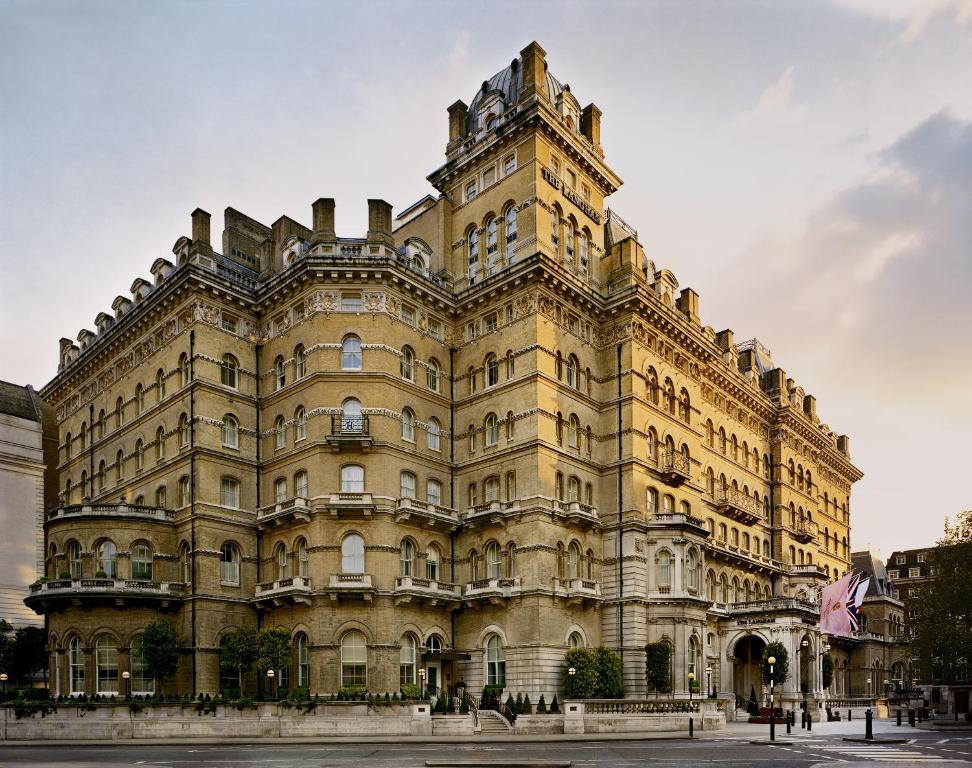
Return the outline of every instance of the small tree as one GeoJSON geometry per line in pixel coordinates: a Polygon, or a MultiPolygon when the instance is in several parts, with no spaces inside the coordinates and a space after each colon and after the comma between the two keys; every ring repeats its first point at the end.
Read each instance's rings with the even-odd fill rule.
{"type": "Polygon", "coordinates": [[[233,631],[224,636],[220,645],[220,668],[224,673],[233,672],[238,676],[241,696],[243,693],[243,676],[251,670],[258,656],[257,634],[255,630],[250,628],[242,628],[233,631]]]}
{"type": "Polygon", "coordinates": [[[788,653],[782,642],[775,641],[765,646],[763,651],[761,661],[761,676],[764,684],[769,684],[772,678],[776,685],[781,685],[789,678],[788,653]],[[773,656],[775,659],[772,676],[770,672],[770,665],[768,659],[773,656]]]}
{"type": "Polygon", "coordinates": [[[268,628],[260,631],[256,639],[257,655],[255,666],[262,679],[268,669],[280,670],[289,668],[291,657],[290,635],[285,629],[272,629],[268,628]]]}
{"type": "Polygon", "coordinates": [[[150,675],[158,682],[160,693],[163,688],[165,681],[175,675],[181,650],[181,642],[174,625],[167,619],[159,619],[150,623],[138,639],[136,650],[150,675]]]}
{"type": "Polygon", "coordinates": [[[670,670],[671,648],[666,642],[656,642],[645,645],[646,657],[646,683],[648,691],[655,691],[656,697],[660,693],[670,693],[671,674],[670,670]]]}
{"type": "Polygon", "coordinates": [[[595,695],[597,698],[610,699],[623,697],[624,690],[622,662],[618,653],[611,649],[601,646],[595,649],[598,677],[598,683],[595,695]]]}
{"type": "Polygon", "coordinates": [[[824,688],[827,689],[831,685],[833,678],[833,659],[828,655],[824,655],[822,658],[822,683],[824,688]]]}
{"type": "Polygon", "coordinates": [[[598,673],[596,656],[592,649],[586,648],[572,648],[566,653],[562,670],[562,686],[564,698],[573,699],[586,699],[593,698],[598,688],[598,673]],[[568,672],[571,668],[575,669],[573,676],[568,672]]]}
{"type": "Polygon", "coordinates": [[[532,704],[528,694],[524,694],[522,705],[520,708],[519,714],[525,714],[529,715],[532,714],[532,704]]]}

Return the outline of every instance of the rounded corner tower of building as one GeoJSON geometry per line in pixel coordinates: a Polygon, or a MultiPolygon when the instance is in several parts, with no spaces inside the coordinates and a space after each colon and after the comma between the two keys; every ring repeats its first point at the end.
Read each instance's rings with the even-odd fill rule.
{"type": "Polygon", "coordinates": [[[55,693],[117,694],[125,670],[133,693],[155,690],[137,651],[137,636],[159,616],[174,622],[184,649],[173,686],[192,695],[241,687],[218,663],[222,639],[236,628],[283,628],[292,638],[292,662],[276,674],[276,685],[324,694],[357,687],[380,693],[420,683],[433,690],[499,688],[537,698],[559,693],[564,654],[574,646],[607,646],[622,654],[626,696],[645,694],[645,645],[669,644],[673,695],[688,695],[689,671],[711,688],[749,698],[762,644],[782,637],[798,657],[802,637],[812,645],[804,678],[812,694],[822,692],[813,596],[819,586],[850,568],[849,491],[861,474],[850,461],[847,439],[821,425],[814,400],[774,365],[766,347],[701,325],[698,294],[647,259],[634,228],[604,206],[622,181],[603,159],[600,109],[582,103],[548,71],[544,49],[533,42],[464,102],[451,105],[445,163],[427,177],[435,190],[394,217],[387,201],[368,199],[368,230],[361,237],[337,237],[334,199],[313,201],[308,224],[283,215],[269,226],[227,207],[221,244],[211,242],[209,212],[194,210],[191,229],[153,269],[73,341],[61,339],[59,372],[41,393],[58,412],[61,503],[45,520],[46,577],[31,586],[27,604],[46,616],[55,693]]]}

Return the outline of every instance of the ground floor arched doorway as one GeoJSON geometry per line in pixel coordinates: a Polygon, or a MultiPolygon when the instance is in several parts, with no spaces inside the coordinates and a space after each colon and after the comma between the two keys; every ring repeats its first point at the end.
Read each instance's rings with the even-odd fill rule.
{"type": "Polygon", "coordinates": [[[742,708],[754,697],[758,707],[762,705],[762,683],[760,669],[761,656],[766,645],[763,639],[755,635],[748,635],[741,638],[736,642],[733,652],[734,659],[733,676],[733,690],[736,697],[737,707],[742,708]]]}

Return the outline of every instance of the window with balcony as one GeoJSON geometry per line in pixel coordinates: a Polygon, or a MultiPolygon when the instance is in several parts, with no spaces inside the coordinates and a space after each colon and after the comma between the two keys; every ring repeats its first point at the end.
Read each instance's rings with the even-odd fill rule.
{"type": "Polygon", "coordinates": [[[96,577],[113,579],[117,577],[116,547],[112,541],[106,539],[99,543],[97,550],[97,572],[96,577]]]}
{"type": "Polygon", "coordinates": [[[298,575],[306,579],[309,575],[309,553],[306,539],[299,537],[296,543],[295,547],[297,558],[298,575]]]}
{"type": "Polygon", "coordinates": [[[296,498],[306,499],[309,497],[308,490],[308,473],[304,470],[300,470],[294,474],[295,494],[296,498]]]}
{"type": "Polygon", "coordinates": [[[426,578],[431,581],[438,581],[439,575],[439,565],[441,557],[437,545],[431,544],[428,549],[426,555],[426,578]]]}
{"type": "Polygon", "coordinates": [[[400,495],[402,498],[413,499],[415,498],[416,486],[416,476],[412,473],[404,470],[400,475],[400,495]]]}
{"type": "Polygon", "coordinates": [[[363,574],[365,570],[365,554],[363,538],[357,534],[348,534],[342,541],[342,573],[347,574],[363,574]]]}
{"type": "Polygon", "coordinates": [[[151,581],[153,577],[153,558],[149,545],[143,542],[139,542],[133,546],[131,553],[132,573],[133,580],[144,580],[151,581]]]}
{"type": "Polygon", "coordinates": [[[285,545],[281,543],[275,547],[274,554],[274,560],[276,564],[276,570],[277,580],[283,580],[289,578],[289,559],[287,554],[285,545]]]}
{"type": "Polygon", "coordinates": [[[415,547],[412,541],[406,538],[401,541],[400,546],[400,576],[405,577],[411,577],[414,573],[415,547]]]}
{"type": "Polygon", "coordinates": [[[427,481],[427,503],[437,506],[441,505],[442,495],[442,484],[437,480],[431,479],[427,481]]]}
{"type": "Polygon", "coordinates": [[[345,465],[341,470],[341,492],[348,493],[364,493],[364,468],[359,465],[345,465]]]}
{"type": "Polygon", "coordinates": [[[276,478],[274,485],[274,495],[275,503],[280,504],[287,500],[287,482],[285,478],[276,478]]]}

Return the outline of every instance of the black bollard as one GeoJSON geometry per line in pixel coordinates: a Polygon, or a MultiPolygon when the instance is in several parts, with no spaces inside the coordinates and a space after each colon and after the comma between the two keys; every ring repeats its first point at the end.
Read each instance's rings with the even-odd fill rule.
{"type": "Polygon", "coordinates": [[[852,719],[852,710],[850,709],[848,709],[848,721],[849,723],[852,719]]]}
{"type": "Polygon", "coordinates": [[[900,727],[902,724],[902,712],[900,706],[897,710],[896,719],[896,725],[900,727]]]}
{"type": "Polygon", "coordinates": [[[786,718],[786,731],[788,735],[791,734],[791,724],[794,719],[793,713],[788,711],[786,718]]]}
{"type": "Polygon", "coordinates": [[[909,708],[908,713],[908,718],[909,726],[916,727],[916,714],[914,709],[909,708]]]}
{"type": "Polygon", "coordinates": [[[801,711],[801,728],[804,729],[806,728],[806,713],[805,711],[801,711]]]}
{"type": "Polygon", "coordinates": [[[807,730],[810,731],[812,730],[812,718],[809,712],[807,712],[807,730]]]}
{"type": "Polygon", "coordinates": [[[694,734],[694,720],[691,716],[689,719],[689,738],[693,738],[694,734]]]}
{"type": "Polygon", "coordinates": [[[865,739],[869,740],[873,739],[872,712],[870,708],[868,708],[865,713],[866,724],[865,735],[865,739]]]}
{"type": "Polygon", "coordinates": [[[771,705],[770,726],[770,740],[775,742],[775,710],[771,705]]]}

